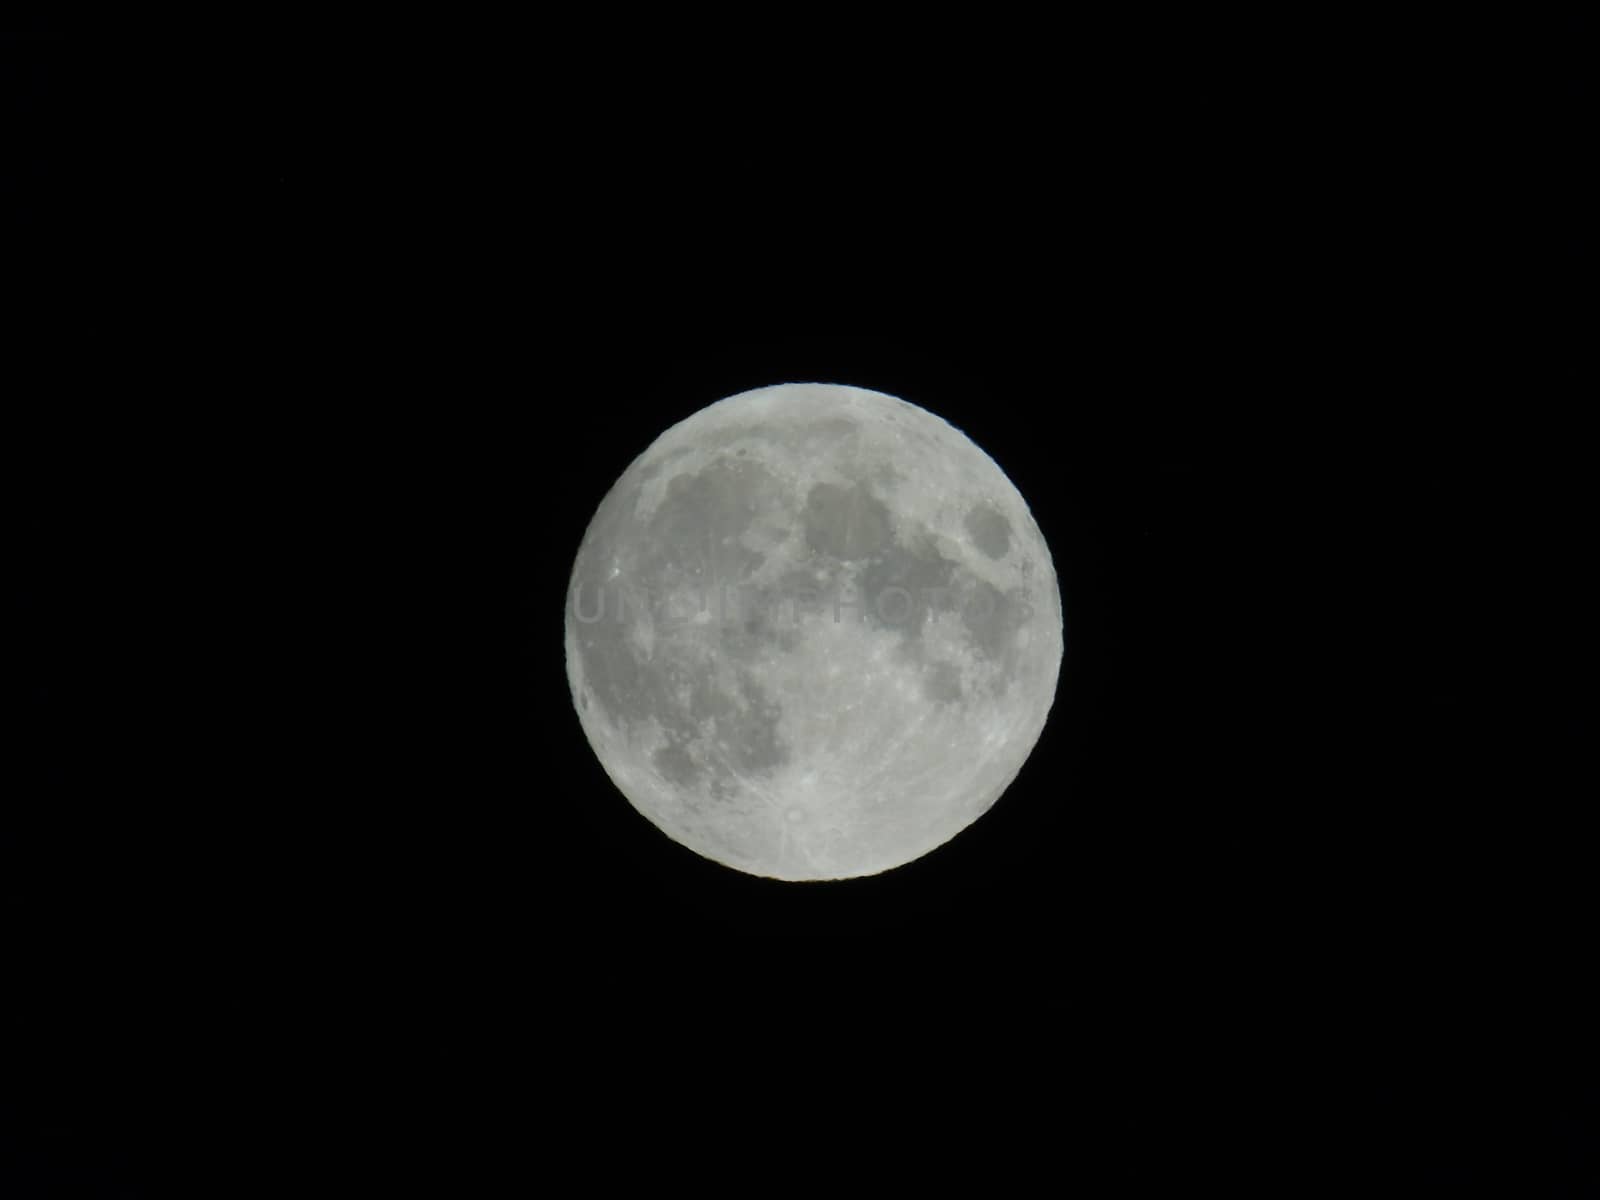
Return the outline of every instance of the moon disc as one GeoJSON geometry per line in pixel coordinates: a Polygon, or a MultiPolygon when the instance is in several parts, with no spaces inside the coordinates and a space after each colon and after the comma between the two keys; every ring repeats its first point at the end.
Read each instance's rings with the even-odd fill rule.
{"type": "Polygon", "coordinates": [[[620,476],[591,520],[574,564],[566,616],[566,664],[580,724],[607,774],[633,806],[669,837],[709,859],[747,873],[787,880],[837,879],[878,873],[910,862],[949,840],[990,808],[1018,773],[1040,735],[1053,699],[1063,652],[1061,605],[1050,553],[1022,497],[996,464],[961,432],[928,411],[881,393],[846,386],[791,384],[749,391],[712,404],[667,430],[620,476]]]}

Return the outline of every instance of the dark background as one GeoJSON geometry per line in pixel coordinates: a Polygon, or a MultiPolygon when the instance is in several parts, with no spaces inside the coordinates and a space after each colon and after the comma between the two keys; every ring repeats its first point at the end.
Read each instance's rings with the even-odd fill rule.
{"type": "Polygon", "coordinates": [[[1573,1047],[1520,1073],[1518,1121],[1499,1118],[1487,1028],[1535,1028],[1508,1015],[1519,991],[1546,1012],[1575,997],[1594,897],[1578,750],[1593,714],[1581,680],[1583,266],[1592,250],[1579,183],[1585,23],[1510,31],[1113,28],[808,32],[797,18],[745,56],[666,53],[726,31],[576,29],[141,38],[42,29],[6,37],[7,189],[23,262],[13,411],[21,772],[5,824],[9,978],[39,1016],[18,1020],[11,1160],[36,1194],[162,1194],[191,1179],[227,1195],[280,1174],[324,1184],[528,1179],[575,1160],[607,1173],[723,1170],[838,1180],[862,1154],[995,1188],[1012,1171],[1111,1194],[1197,1174],[1302,1188],[1342,1172],[1410,1188],[1504,1175],[1526,1196],[1594,1188],[1594,1112],[1573,1047]],[[1066,608],[1067,655],[1049,727],[1018,781],[982,821],[927,858],[875,879],[799,887],[737,875],[666,841],[613,790],[581,736],[560,659],[565,580],[587,519],[624,466],[668,425],[735,391],[793,379],[851,383],[906,397],[965,429],[1019,485],[1052,548],[1066,608]]]}

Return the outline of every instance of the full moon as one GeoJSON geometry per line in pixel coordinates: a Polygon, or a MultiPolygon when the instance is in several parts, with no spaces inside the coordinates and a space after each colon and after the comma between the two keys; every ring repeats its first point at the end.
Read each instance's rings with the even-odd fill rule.
{"type": "Polygon", "coordinates": [[[565,621],[566,667],[579,722],[606,773],[635,809],[674,841],[728,868],[781,880],[830,880],[880,873],[913,861],[953,838],[990,808],[1019,772],[1046,725],[1064,652],[1061,604],[1051,555],[1025,501],[996,463],[959,430],[922,408],[886,394],[847,386],[788,384],[745,392],[712,404],[668,429],[630,465],[604,498],[586,530],[573,570],[565,621]]]}

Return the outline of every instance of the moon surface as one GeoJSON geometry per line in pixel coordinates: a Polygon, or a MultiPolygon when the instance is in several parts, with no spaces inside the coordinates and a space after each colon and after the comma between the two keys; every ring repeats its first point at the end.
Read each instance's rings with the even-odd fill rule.
{"type": "Polygon", "coordinates": [[[565,625],[567,675],[582,729],[607,774],[633,806],[669,837],[708,859],[747,873],[784,880],[840,879],[878,873],[911,862],[949,840],[987,811],[1014,779],[1041,734],[1054,697],[1063,651],[1061,606],[1051,554],[1022,497],[993,460],[953,426],[919,407],[883,393],[830,384],[788,384],[746,392],[710,405],[670,428],[630,465],[602,501],[584,536],[572,573],[565,625]]]}

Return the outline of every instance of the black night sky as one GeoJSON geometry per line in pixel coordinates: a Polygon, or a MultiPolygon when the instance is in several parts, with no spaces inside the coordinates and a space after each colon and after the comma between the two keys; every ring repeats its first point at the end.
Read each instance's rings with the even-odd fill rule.
{"type": "Polygon", "coordinates": [[[0,1087],[0,1193],[19,1196],[231,1195],[256,1188],[481,1194],[567,1172],[706,1182],[708,1138],[742,1148],[716,1174],[838,1183],[859,1159],[997,1191],[1037,1178],[1075,1194],[1153,1194],[1178,1180],[1265,1181],[1287,1195],[1336,1177],[1417,1194],[1494,1177],[1527,1197],[1595,1194],[1595,1094],[1568,1065],[1519,1075],[1517,1118],[1492,1116],[1489,1052],[1453,1050],[1468,998],[1571,996],[1596,896],[1578,748],[1593,719],[1579,682],[1581,322],[1568,294],[1591,250],[1571,164],[1590,83],[1565,46],[1582,28],[1528,32],[1500,74],[1409,49],[1398,30],[1352,39],[1359,79],[1328,31],[1112,30],[751,35],[767,50],[697,62],[651,50],[688,27],[603,35],[558,21],[489,35],[133,39],[47,28],[4,36],[5,187],[28,264],[10,393],[19,750],[0,831],[10,934],[0,970],[32,1011],[7,1036],[25,1068],[0,1087]],[[664,839],[615,792],[582,736],[562,668],[563,593],[583,528],[612,481],[666,427],[725,395],[787,380],[848,383],[901,395],[963,428],[1018,484],[1051,546],[1065,606],[1067,652],[1050,724],[1020,777],[988,816],[924,860],[872,879],[799,886],[738,875],[664,839]]]}

